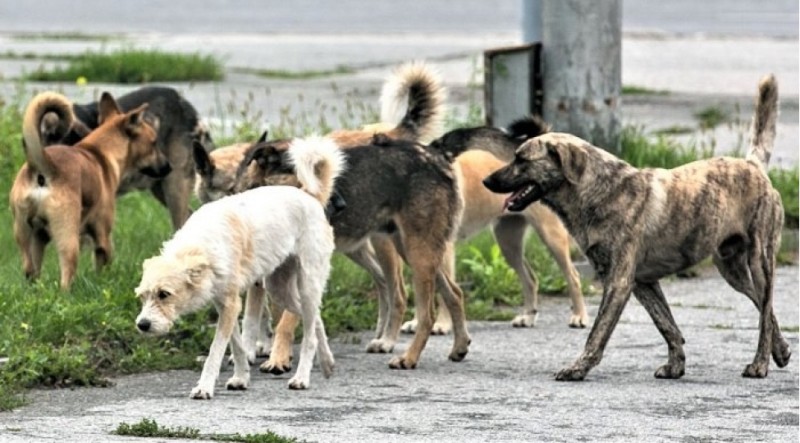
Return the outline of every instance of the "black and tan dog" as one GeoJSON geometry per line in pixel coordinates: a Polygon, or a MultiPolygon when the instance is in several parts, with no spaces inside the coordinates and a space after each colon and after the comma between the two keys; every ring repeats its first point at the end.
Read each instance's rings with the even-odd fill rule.
{"type": "Polygon", "coordinates": [[[632,292],[645,308],[668,345],[668,362],[654,373],[657,378],[681,378],[685,369],[684,339],[673,318],[659,284],[659,279],[689,267],[710,256],[723,277],[732,287],[752,300],[760,313],[758,346],[754,360],[742,371],[745,377],[766,377],[771,354],[779,368],[789,363],[791,351],[779,328],[772,306],[774,270],[783,220],[783,211],[780,195],[772,186],[766,172],[775,134],[778,94],[775,78],[769,75],[760,82],[750,149],[745,159],[721,157],[698,161],[672,169],[638,169],[577,137],[558,133],[545,134],[523,144],[516,152],[513,162],[485,179],[484,184],[495,193],[513,193],[505,202],[510,211],[520,211],[539,200],[558,213],[593,265],[604,286],[603,298],[583,353],[572,365],[557,373],[557,380],[582,380],[590,369],[600,363],[605,347],[625,305],[632,292]]]}
{"type": "MultiPolygon", "coordinates": [[[[169,161],[173,169],[172,173],[160,178],[154,178],[136,171],[128,171],[122,178],[118,192],[123,193],[136,189],[148,189],[168,208],[174,229],[180,227],[191,213],[189,205],[195,178],[192,151],[193,144],[196,140],[207,150],[212,150],[214,146],[209,134],[200,123],[198,114],[192,105],[175,90],[167,87],[147,86],[118,97],[117,101],[121,109],[126,112],[148,102],[147,115],[159,120],[157,146],[169,161]]],[[[47,146],[53,144],[74,145],[100,124],[98,103],[73,104],[64,96],[47,93],[48,101],[42,101],[42,95],[34,96],[30,105],[42,107],[42,117],[37,123],[26,120],[25,125],[36,124],[39,129],[41,144],[47,146]],[[71,107],[74,118],[71,122],[66,121],[61,110],[66,106],[71,107]]]]}
{"type": "Polygon", "coordinates": [[[111,260],[113,252],[111,233],[114,221],[116,195],[124,175],[137,171],[156,177],[163,177],[170,173],[170,165],[165,156],[156,148],[157,128],[145,118],[146,103],[126,113],[122,112],[110,94],[104,92],[98,104],[99,126],[74,146],[56,145],[45,149],[40,142],[39,128],[44,114],[42,109],[53,109],[68,123],[72,118],[71,108],[56,94],[44,93],[26,109],[23,128],[23,135],[27,162],[18,173],[10,193],[15,238],[22,254],[24,271],[27,277],[33,279],[40,274],[45,246],[52,240],[58,251],[61,275],[61,287],[67,289],[75,276],[82,235],[93,239],[96,266],[100,268],[111,260]]]}
{"type": "MultiPolygon", "coordinates": [[[[438,287],[453,320],[454,342],[449,358],[454,361],[460,361],[467,355],[470,339],[467,330],[461,291],[444,264],[447,248],[452,245],[463,205],[450,161],[438,153],[426,149],[423,145],[376,135],[372,144],[345,149],[346,159],[345,171],[338,179],[336,189],[347,205],[344,210],[334,212],[331,218],[337,250],[348,254],[359,253],[370,241],[379,236],[390,240],[412,270],[419,324],[413,341],[404,354],[391,359],[389,366],[396,369],[410,369],[416,367],[433,325],[433,293],[438,287]]],[[[243,189],[267,185],[283,185],[298,186],[298,180],[282,143],[266,142],[253,147],[242,166],[242,171],[248,170],[250,160],[258,166],[256,172],[241,177],[239,184],[243,189]]],[[[403,300],[396,312],[401,319],[405,306],[403,300]]]]}

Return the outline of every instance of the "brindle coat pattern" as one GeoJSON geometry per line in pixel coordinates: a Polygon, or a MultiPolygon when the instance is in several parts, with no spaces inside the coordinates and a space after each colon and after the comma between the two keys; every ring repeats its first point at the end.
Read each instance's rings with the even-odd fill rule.
{"type": "Polygon", "coordinates": [[[642,303],[668,344],[668,362],[656,371],[655,376],[661,378],[681,378],[685,369],[684,341],[658,283],[659,279],[697,263],[710,255],[722,275],[731,286],[751,299],[760,312],[760,335],[755,359],[742,371],[745,377],[763,377],[767,375],[770,352],[779,368],[788,364],[791,353],[787,342],[783,337],[772,309],[772,291],[776,253],[783,221],[783,211],[779,193],[773,189],[764,169],[772,148],[777,110],[777,87],[772,76],[761,82],[753,142],[747,159],[716,158],[694,162],[674,169],[638,169],[573,135],[553,133],[534,138],[520,147],[512,163],[489,176],[484,182],[489,189],[498,192],[515,192],[509,200],[511,210],[520,210],[538,199],[558,213],[595,268],[604,286],[603,298],[583,353],[574,363],[557,374],[557,380],[580,380],[602,359],[603,351],[631,293],[642,303]]]}

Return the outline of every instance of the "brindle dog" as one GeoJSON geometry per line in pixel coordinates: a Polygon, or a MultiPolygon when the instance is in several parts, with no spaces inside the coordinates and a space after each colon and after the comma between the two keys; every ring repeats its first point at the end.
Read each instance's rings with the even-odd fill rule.
{"type": "Polygon", "coordinates": [[[583,353],[573,364],[557,373],[556,380],[582,380],[591,368],[599,364],[605,347],[625,305],[632,292],[645,308],[668,345],[668,363],[655,371],[656,378],[681,378],[685,369],[684,339],[673,318],[659,284],[659,279],[687,268],[710,256],[723,277],[731,286],[751,299],[760,312],[758,348],[753,362],[745,367],[742,376],[761,378],[767,376],[770,353],[778,366],[783,367],[789,363],[791,351],[779,328],[772,306],[774,270],[783,220],[783,210],[779,193],[771,186],[766,170],[774,140],[778,97],[776,79],[770,75],[760,82],[750,149],[745,159],[721,157],[698,161],[672,169],[638,169],[577,137],[552,132],[528,141],[517,150],[513,162],[485,179],[484,184],[495,193],[513,193],[505,202],[511,211],[521,211],[535,201],[541,201],[558,213],[593,265],[604,286],[603,298],[583,353]]]}

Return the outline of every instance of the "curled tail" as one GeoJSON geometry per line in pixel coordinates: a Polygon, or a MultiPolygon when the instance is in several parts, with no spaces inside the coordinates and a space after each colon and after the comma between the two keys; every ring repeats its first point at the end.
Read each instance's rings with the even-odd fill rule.
{"type": "Polygon", "coordinates": [[[400,121],[394,129],[397,133],[398,138],[425,143],[440,135],[442,131],[444,116],[446,91],[438,74],[422,62],[412,62],[401,65],[384,84],[380,98],[381,108],[381,122],[387,123],[400,121]],[[404,108],[406,113],[399,116],[404,108]]]}
{"type": "Polygon", "coordinates": [[[343,172],[345,165],[345,156],[336,143],[330,138],[315,136],[293,140],[287,152],[288,161],[294,168],[303,190],[318,199],[324,207],[332,195],[336,178],[343,172]]]}
{"type": "Polygon", "coordinates": [[[759,83],[758,92],[753,120],[751,141],[749,150],[746,157],[749,160],[755,160],[759,162],[762,168],[766,170],[773,148],[776,131],[776,123],[778,111],[778,89],[777,82],[773,74],[769,74],[762,78],[759,83]]]}
{"type": "Polygon", "coordinates": [[[44,155],[43,147],[61,139],[69,132],[75,119],[70,101],[62,95],[54,92],[43,92],[35,96],[28,104],[23,119],[23,140],[28,164],[47,177],[51,176],[53,168],[49,161],[44,155]]]}

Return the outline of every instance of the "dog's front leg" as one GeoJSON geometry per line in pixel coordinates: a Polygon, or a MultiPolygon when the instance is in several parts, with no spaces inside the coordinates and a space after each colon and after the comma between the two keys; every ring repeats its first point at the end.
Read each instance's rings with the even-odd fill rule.
{"type": "Polygon", "coordinates": [[[631,294],[633,286],[633,260],[636,254],[630,253],[613,256],[611,263],[613,267],[605,277],[603,297],[594,323],[586,342],[582,355],[570,366],[559,371],[556,375],[556,380],[563,381],[576,381],[583,380],[590,369],[597,365],[601,361],[603,352],[624,308],[631,294]]]}
{"type": "Polygon", "coordinates": [[[242,337],[237,322],[234,322],[234,329],[230,340],[231,344],[232,356],[234,364],[234,375],[226,381],[226,388],[229,390],[245,390],[248,388],[250,379],[250,368],[248,360],[248,356],[242,342],[242,337]]]}
{"type": "Polygon", "coordinates": [[[229,341],[236,325],[241,308],[241,301],[237,290],[234,288],[226,294],[224,299],[216,303],[219,316],[216,332],[201,374],[201,376],[196,387],[191,391],[190,398],[197,399],[212,399],[214,392],[214,386],[219,374],[223,358],[229,341]]]}
{"type": "Polygon", "coordinates": [[[266,335],[260,331],[265,331],[265,326],[262,322],[262,314],[264,310],[266,295],[266,291],[264,287],[263,281],[259,281],[250,287],[247,292],[244,313],[244,318],[242,324],[244,347],[248,360],[251,364],[255,363],[255,359],[260,355],[265,355],[270,351],[266,350],[269,346],[263,336],[259,341],[259,336],[266,335]]]}
{"type": "Polygon", "coordinates": [[[678,379],[684,375],[685,367],[685,354],[683,348],[684,339],[674,319],[658,282],[648,284],[636,283],[633,293],[646,310],[668,345],[668,363],[656,369],[655,378],[678,379]]]}

